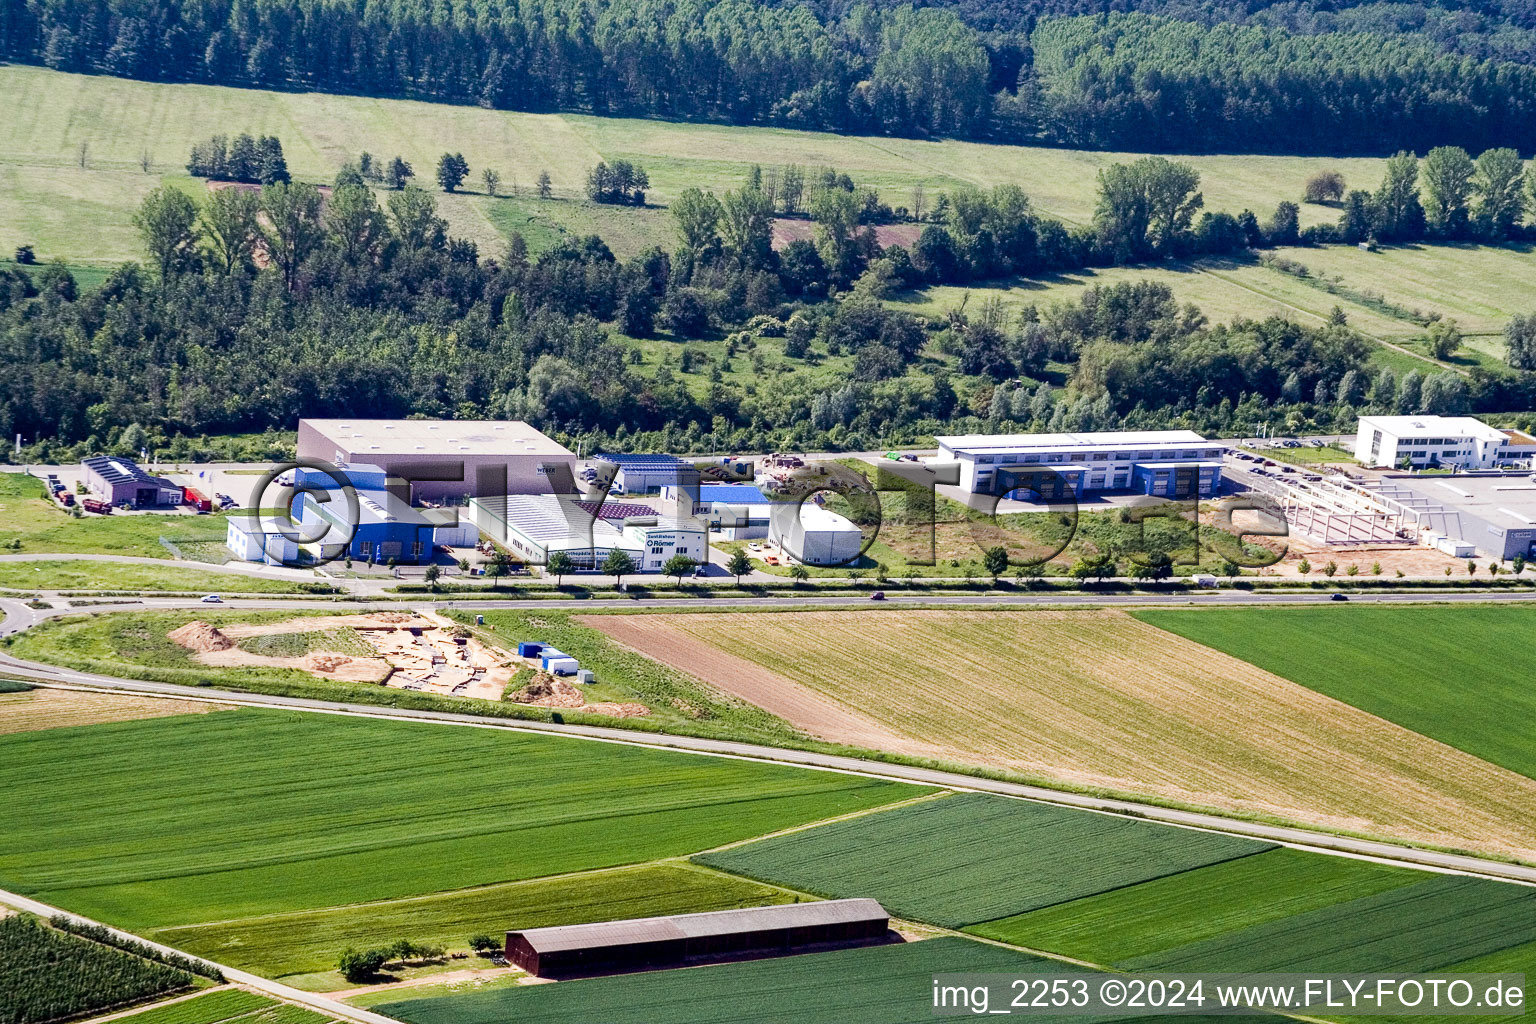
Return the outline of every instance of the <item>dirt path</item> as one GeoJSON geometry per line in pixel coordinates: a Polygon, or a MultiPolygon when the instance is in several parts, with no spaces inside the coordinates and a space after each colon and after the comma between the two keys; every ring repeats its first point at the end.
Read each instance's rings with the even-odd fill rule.
{"type": "Polygon", "coordinates": [[[758,664],[657,622],[653,616],[575,616],[572,621],[600,630],[619,643],[768,711],[814,737],[850,745],[924,757],[942,757],[944,748],[908,737],[864,714],[848,708],[758,664]]]}
{"type": "Polygon", "coordinates": [[[371,985],[326,993],[328,998],[344,1000],[356,996],[433,985],[489,981],[520,973],[519,969],[511,967],[494,968],[471,968],[424,975],[395,982],[371,985]]]}

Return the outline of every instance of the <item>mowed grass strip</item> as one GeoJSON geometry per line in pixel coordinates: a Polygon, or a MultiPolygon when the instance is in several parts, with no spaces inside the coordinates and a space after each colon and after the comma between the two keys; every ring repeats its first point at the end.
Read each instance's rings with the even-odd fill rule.
{"type": "MultiPolygon", "coordinates": [[[[48,590],[75,591],[160,591],[250,593],[301,593],[300,581],[263,577],[244,572],[221,572],[171,565],[163,566],[74,559],[41,558],[36,560],[0,562],[0,589],[31,591],[48,590]]],[[[195,522],[189,517],[156,517],[157,528],[168,535],[175,534],[181,523],[165,523],[167,518],[195,522]]],[[[76,520],[69,523],[85,534],[104,519],[76,520]]]]}
{"type": "Polygon", "coordinates": [[[1397,972],[1410,974],[1431,970],[1536,940],[1536,888],[1482,879],[1440,875],[1403,886],[1128,960],[1122,965],[1130,971],[1293,972],[1397,972]]]}
{"type": "Polygon", "coordinates": [[[336,908],[216,924],[174,927],[152,933],[156,940],[227,965],[274,977],[331,970],[343,948],[387,945],[404,934],[417,942],[464,949],[470,936],[483,933],[499,935],[506,930],[771,905],[795,901],[795,895],[751,881],[677,864],[658,864],[507,884],[378,904],[336,908]]]}
{"type": "Polygon", "coordinates": [[[932,984],[936,974],[970,972],[1071,974],[1071,967],[962,938],[942,937],[920,942],[861,948],[675,971],[662,971],[386,1003],[374,1009],[412,1024],[563,1024],[576,1020],[607,1024],[820,1024],[924,1024],[934,1019],[932,984]]]}
{"type": "Polygon", "coordinates": [[[817,771],[568,739],[510,734],[488,730],[282,712],[242,710],[0,737],[0,774],[29,799],[14,804],[0,835],[0,885],[136,930],[381,900],[676,856],[910,797],[923,789],[817,771]]]}
{"type": "Polygon", "coordinates": [[[1418,872],[1350,859],[1278,848],[1252,856],[1224,862],[1027,913],[972,926],[966,930],[988,938],[1109,965],[1258,924],[1421,881],[1424,876],[1418,872]]]}
{"type": "Polygon", "coordinates": [[[166,1005],[156,1006],[120,1019],[122,1024],[218,1024],[247,1016],[259,1010],[276,1005],[275,1000],[246,990],[229,988],[204,993],[166,1005]]]}
{"type": "Polygon", "coordinates": [[[1272,608],[1138,611],[1133,614],[1142,621],[1238,658],[1510,770],[1536,779],[1536,696],[1529,659],[1504,644],[1536,631],[1536,608],[1507,604],[1449,607],[1272,608]]]}
{"type": "Polygon", "coordinates": [[[695,857],[697,863],[824,896],[878,898],[894,916],[954,928],[1028,911],[1273,848],[1261,842],[1096,813],[977,794],[962,794],[834,823],[695,857]]]}

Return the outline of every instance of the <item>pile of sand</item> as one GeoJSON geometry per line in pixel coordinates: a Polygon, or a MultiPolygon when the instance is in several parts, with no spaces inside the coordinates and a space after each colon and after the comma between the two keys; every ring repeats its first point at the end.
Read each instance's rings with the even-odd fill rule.
{"type": "Polygon", "coordinates": [[[196,652],[224,651],[234,647],[234,642],[217,628],[200,620],[195,620],[166,634],[168,638],[179,645],[196,652]]]}
{"type": "Polygon", "coordinates": [[[544,673],[538,673],[527,685],[513,694],[510,699],[517,703],[544,707],[579,708],[585,704],[585,697],[578,688],[569,682],[544,673]]]}
{"type": "Polygon", "coordinates": [[[645,704],[609,702],[586,703],[584,694],[571,682],[540,672],[529,683],[510,697],[513,702],[533,706],[562,709],[621,718],[642,717],[650,714],[650,709],[645,704]]]}

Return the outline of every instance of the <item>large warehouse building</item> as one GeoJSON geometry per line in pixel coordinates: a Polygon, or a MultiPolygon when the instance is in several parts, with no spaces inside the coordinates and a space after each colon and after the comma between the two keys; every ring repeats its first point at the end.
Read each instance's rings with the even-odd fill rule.
{"type": "Polygon", "coordinates": [[[1416,538],[1422,543],[1459,556],[1476,555],[1501,559],[1536,556],[1536,480],[1524,474],[1430,475],[1387,475],[1377,482],[1374,492],[1394,504],[1413,509],[1416,538]]]}
{"type": "Polygon", "coordinates": [[[537,977],[567,977],[591,974],[673,967],[708,959],[784,955],[811,948],[877,942],[888,938],[889,917],[877,900],[855,898],[577,925],[548,927],[506,932],[506,960],[537,977]]]}
{"type": "Polygon", "coordinates": [[[519,421],[460,421],[336,419],[303,419],[298,423],[297,456],[337,464],[369,464],[382,468],[389,476],[412,480],[409,498],[412,502],[454,500],[483,495],[562,493],[573,489],[575,454],[526,423],[519,421]]]}
{"type": "Polygon", "coordinates": [[[1131,491],[1168,498],[1212,497],[1219,491],[1224,446],[1186,430],[1083,433],[939,436],[935,464],[959,463],[961,488],[970,493],[998,495],[1028,500],[1065,498],[1103,491],[1131,491]]]}
{"type": "Polygon", "coordinates": [[[517,558],[530,565],[546,565],[554,552],[564,552],[579,570],[598,570],[613,549],[627,552],[640,572],[658,572],[673,555],[683,555],[701,563],[707,559],[707,532],[704,523],[689,519],[664,517],[643,506],[620,506],[631,511],[622,518],[609,518],[610,502],[599,506],[573,495],[509,495],[498,498],[486,497],[471,499],[467,516],[474,526],[517,558]]]}
{"type": "Polygon", "coordinates": [[[185,497],[183,488],[169,480],[150,474],[130,459],[117,457],[97,456],[83,459],[83,482],[88,488],[91,496],[115,506],[128,505],[137,508],[163,507],[180,505],[185,497]]]}
{"type": "Polygon", "coordinates": [[[1536,454],[1536,439],[1519,431],[1494,428],[1471,416],[1413,415],[1409,416],[1361,416],[1358,422],[1355,456],[1363,465],[1380,468],[1445,466],[1461,469],[1489,469],[1530,465],[1536,454]]]}
{"type": "MultiPolygon", "coordinates": [[[[325,556],[377,563],[423,563],[431,561],[435,546],[470,546],[478,536],[467,516],[454,509],[425,509],[413,507],[386,489],[387,472],[380,466],[352,463],[342,468],[355,491],[357,523],[347,522],[353,510],[329,473],[299,469],[296,484],[301,488],[310,485],[320,490],[300,492],[293,511],[302,537],[311,539],[325,556]]],[[[246,545],[270,549],[274,541],[268,534],[245,531],[250,540],[231,539],[246,545]]]]}

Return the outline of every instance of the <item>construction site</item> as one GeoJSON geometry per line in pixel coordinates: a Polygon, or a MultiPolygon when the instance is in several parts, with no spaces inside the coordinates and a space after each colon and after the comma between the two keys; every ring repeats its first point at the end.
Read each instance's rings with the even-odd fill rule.
{"type": "Polygon", "coordinates": [[[519,666],[508,652],[481,643],[468,629],[428,610],[337,616],[298,617],[281,622],[214,626],[194,620],[168,634],[170,640],[194,652],[194,660],[210,666],[292,668],[337,681],[376,683],[410,691],[499,700],[519,666]]]}
{"type": "MultiPolygon", "coordinates": [[[[547,645],[524,642],[516,653],[483,641],[474,631],[427,608],[413,611],[321,616],[301,616],[277,622],[212,624],[197,619],[168,632],[167,639],[192,652],[193,661],[212,667],[297,669],[323,680],[372,684],[443,696],[472,698],[622,718],[649,716],[646,704],[605,700],[591,701],[583,687],[560,676],[578,674],[577,661],[547,645]]],[[[579,671],[578,683],[593,683],[592,671],[579,671]]]]}
{"type": "Polygon", "coordinates": [[[1293,539],[1312,542],[1325,551],[1420,549],[1443,556],[1444,560],[1489,557],[1502,560],[1530,556],[1536,539],[1536,479],[1525,473],[1490,473],[1438,475],[1284,466],[1252,455],[1227,470],[1228,479],[1243,490],[1267,499],[1269,515],[1283,519],[1293,539]]]}

